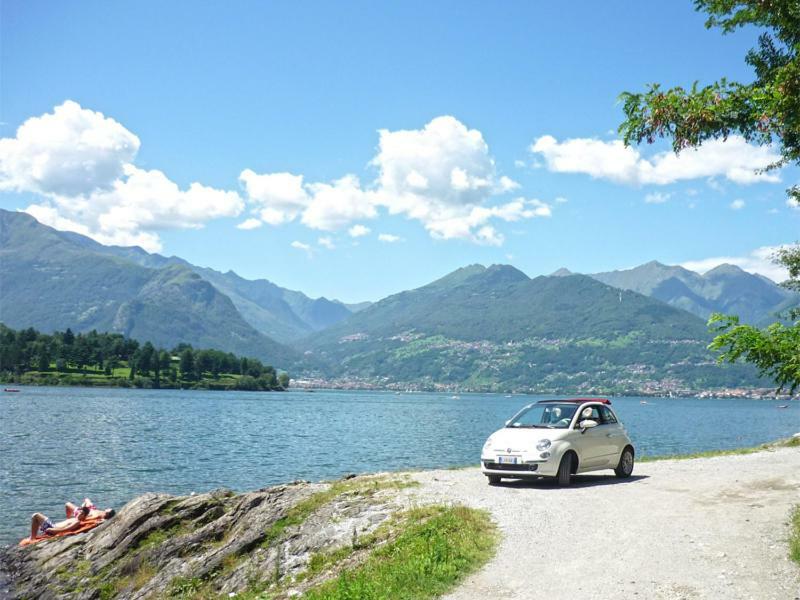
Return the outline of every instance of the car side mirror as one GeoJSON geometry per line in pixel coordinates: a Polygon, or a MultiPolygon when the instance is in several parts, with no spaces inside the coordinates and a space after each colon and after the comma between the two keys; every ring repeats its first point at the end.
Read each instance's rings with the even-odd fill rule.
{"type": "Polygon", "coordinates": [[[590,419],[584,419],[579,423],[579,427],[582,429],[582,433],[586,431],[588,429],[598,426],[598,422],[594,420],[590,419]]]}

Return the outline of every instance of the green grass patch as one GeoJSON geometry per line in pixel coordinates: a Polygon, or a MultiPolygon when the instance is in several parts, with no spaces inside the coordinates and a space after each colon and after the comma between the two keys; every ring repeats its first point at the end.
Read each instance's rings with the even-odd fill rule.
{"type": "Polygon", "coordinates": [[[407,520],[408,526],[392,541],[374,551],[364,564],[310,590],[304,597],[310,600],[381,599],[387,598],[424,600],[442,595],[467,575],[487,562],[494,552],[498,537],[496,529],[486,512],[459,506],[454,507],[430,506],[409,511],[407,520]]]}
{"type": "Polygon", "coordinates": [[[800,565],[800,505],[797,505],[793,511],[791,519],[791,531],[789,543],[790,551],[790,558],[800,565]]]}
{"type": "Polygon", "coordinates": [[[416,481],[404,479],[376,479],[367,480],[361,479],[344,480],[335,482],[327,489],[313,494],[309,497],[290,508],[286,515],[274,522],[268,530],[262,543],[262,547],[269,547],[282,538],[284,533],[287,528],[300,525],[313,513],[339,496],[348,493],[352,493],[364,496],[371,496],[384,489],[393,489],[398,490],[419,485],[416,481]]]}
{"type": "Polygon", "coordinates": [[[707,458],[721,456],[744,455],[772,450],[783,447],[800,447],[800,436],[752,447],[721,450],[713,450],[694,453],[670,455],[648,456],[637,457],[637,462],[650,462],[666,460],[684,460],[702,458],[707,458]]]}

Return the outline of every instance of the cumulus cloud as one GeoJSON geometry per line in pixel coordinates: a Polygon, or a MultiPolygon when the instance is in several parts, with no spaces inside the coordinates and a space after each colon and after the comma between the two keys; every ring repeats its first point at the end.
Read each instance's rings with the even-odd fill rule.
{"type": "Polygon", "coordinates": [[[249,218],[237,225],[238,229],[246,230],[250,230],[258,228],[264,224],[259,219],[253,218],[249,218]]]}
{"type": "Polygon", "coordinates": [[[193,183],[183,190],[159,170],[142,170],[132,163],[140,146],[139,139],[117,122],[101,113],[83,108],[75,102],[67,101],[48,114],[28,119],[18,129],[14,138],[0,138],[0,189],[34,193],[42,197],[24,210],[45,224],[64,230],[75,231],[105,244],[138,245],[150,251],[161,250],[158,230],[174,228],[198,228],[214,218],[238,216],[245,205],[237,193],[193,183]]]}
{"type": "Polygon", "coordinates": [[[762,246],[743,256],[721,256],[683,262],[681,266],[697,272],[704,273],[722,264],[731,264],[739,267],[748,272],[762,275],[771,279],[776,282],[782,282],[788,278],[788,271],[782,266],[772,261],[778,249],[789,246],[762,246]]]}
{"type": "Polygon", "coordinates": [[[732,202],[731,202],[729,206],[732,210],[736,211],[740,210],[744,208],[746,204],[744,200],[741,199],[737,199],[732,202]]]}
{"type": "Polygon", "coordinates": [[[379,241],[385,243],[396,243],[402,241],[402,237],[392,234],[385,233],[381,233],[377,236],[379,241]]]}
{"type": "MultiPolygon", "coordinates": [[[[369,164],[378,170],[377,178],[366,187],[353,175],[347,175],[331,183],[305,182],[302,176],[282,173],[260,175],[247,168],[239,178],[244,184],[253,214],[267,223],[275,225],[298,219],[307,226],[318,230],[333,231],[341,229],[356,221],[376,218],[381,208],[392,214],[419,221],[433,237],[444,239],[467,239],[477,243],[495,245],[502,243],[502,235],[488,222],[493,219],[509,221],[551,216],[551,207],[540,201],[517,199],[505,204],[489,206],[491,198],[519,188],[519,184],[506,176],[499,176],[485,140],[479,131],[468,128],[451,115],[434,118],[420,130],[379,130],[378,152],[369,164]]],[[[354,225],[350,231],[362,232],[363,225],[354,225]]]]}
{"type": "Polygon", "coordinates": [[[14,138],[0,138],[0,190],[10,190],[67,196],[87,194],[99,189],[109,189],[122,174],[125,165],[133,160],[140,146],[139,139],[115,120],[105,117],[102,113],[84,109],[76,102],[66,101],[51,113],[28,119],[19,127],[14,138]]]}
{"type": "Polygon", "coordinates": [[[418,221],[436,239],[466,239],[480,244],[499,245],[504,239],[496,224],[548,216],[553,212],[549,204],[533,199],[518,198],[500,203],[495,198],[520,188],[515,180],[498,173],[487,144],[479,130],[469,128],[452,116],[436,117],[420,129],[379,131],[377,152],[369,164],[377,172],[374,179],[364,184],[352,173],[331,181],[309,181],[301,174],[285,172],[258,173],[251,169],[243,169],[238,178],[246,203],[237,191],[221,190],[195,182],[181,188],[159,169],[142,169],[134,164],[141,141],[116,120],[68,100],[48,114],[30,118],[18,128],[15,137],[0,139],[0,190],[32,193],[38,196],[26,210],[46,224],[82,233],[103,243],[139,245],[152,252],[162,249],[158,232],[168,228],[200,228],[211,219],[239,216],[247,208],[249,215],[235,226],[245,231],[267,224],[276,226],[296,221],[318,231],[336,231],[347,228],[369,228],[358,223],[376,218],[380,211],[418,221]]]}
{"type": "Polygon", "coordinates": [[[764,172],[760,171],[781,158],[771,147],[750,145],[740,136],[732,136],[725,140],[709,140],[697,149],[687,149],[677,155],[670,151],[657,153],[649,158],[643,157],[637,148],[626,147],[621,140],[605,141],[588,138],[574,138],[560,142],[552,136],[547,135],[537,138],[530,148],[531,152],[543,158],[549,171],[566,173],[584,173],[596,178],[632,185],[667,185],[678,181],[714,177],[723,177],[737,184],[750,184],[758,182],[779,182],[780,178],[776,171],[764,172]]]}
{"type": "Polygon", "coordinates": [[[351,237],[356,238],[364,236],[370,233],[371,229],[361,224],[356,224],[348,229],[348,233],[351,237]]]}

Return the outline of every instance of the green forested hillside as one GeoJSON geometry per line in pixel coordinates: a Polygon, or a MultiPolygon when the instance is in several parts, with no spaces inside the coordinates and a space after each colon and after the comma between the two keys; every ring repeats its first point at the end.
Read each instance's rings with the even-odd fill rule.
{"type": "Polygon", "coordinates": [[[306,346],[327,372],[382,382],[462,383],[472,389],[524,389],[538,391],[627,391],[652,389],[666,391],[756,383],[753,370],[738,366],[719,368],[706,348],[710,339],[703,320],[691,314],[633,292],[616,289],[581,275],[530,278],[511,266],[471,267],[459,270],[425,287],[388,297],[307,341],[306,346]]]}
{"type": "Polygon", "coordinates": [[[40,224],[27,214],[0,210],[0,321],[13,328],[34,327],[46,332],[69,328],[77,332],[93,330],[115,332],[169,347],[182,342],[202,347],[211,347],[256,357],[285,368],[293,366],[298,359],[297,353],[260,333],[245,321],[228,298],[185,265],[170,260],[164,268],[149,268],[108,251],[102,246],[77,234],[60,232],[40,224]]]}

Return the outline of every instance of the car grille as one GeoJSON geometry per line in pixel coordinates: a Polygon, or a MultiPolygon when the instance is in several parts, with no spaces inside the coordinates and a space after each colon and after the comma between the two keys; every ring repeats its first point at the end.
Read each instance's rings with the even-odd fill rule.
{"type": "Polygon", "coordinates": [[[504,464],[488,461],[484,461],[484,467],[491,470],[512,471],[537,471],[538,467],[538,464],[504,464]]]}

